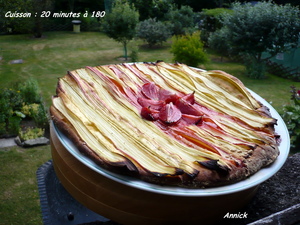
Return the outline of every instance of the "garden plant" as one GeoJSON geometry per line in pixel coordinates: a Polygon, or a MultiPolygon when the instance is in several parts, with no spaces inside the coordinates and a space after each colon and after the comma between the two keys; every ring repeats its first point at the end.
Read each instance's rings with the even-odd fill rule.
{"type": "Polygon", "coordinates": [[[300,149],[300,89],[296,90],[298,89],[294,86],[291,86],[291,104],[287,105],[284,106],[284,111],[283,115],[282,115],[285,122],[289,131],[291,142],[291,149],[294,153],[295,152],[300,149]]]}
{"type": "Polygon", "coordinates": [[[195,13],[194,13],[192,8],[188,6],[180,6],[182,7],[178,8],[171,7],[167,14],[166,13],[165,19],[169,24],[171,31],[172,35],[183,35],[187,33],[191,33],[191,32],[195,31],[195,23],[194,19],[195,13]]]}
{"type": "Polygon", "coordinates": [[[157,21],[156,18],[151,18],[140,22],[137,26],[137,32],[136,36],[141,39],[146,41],[148,43],[149,47],[153,47],[155,45],[161,45],[162,43],[167,41],[171,36],[171,32],[169,26],[164,23],[161,21],[157,21]]]}
{"type": "Polygon", "coordinates": [[[208,58],[206,52],[205,54],[204,45],[200,38],[200,32],[195,32],[192,34],[190,34],[178,36],[173,36],[172,41],[171,52],[174,56],[173,60],[178,62],[187,64],[187,65],[196,67],[197,66],[202,63],[208,62],[208,58]]]}
{"type": "MultiPolygon", "coordinates": [[[[12,35],[1,35],[0,62],[1,69],[0,80],[0,131],[3,136],[13,133],[22,137],[40,135],[41,130],[35,128],[43,128],[37,125],[27,132],[25,128],[20,131],[20,127],[23,123],[32,120],[34,124],[44,124],[45,120],[44,113],[51,104],[51,96],[55,94],[55,89],[57,82],[57,78],[63,76],[69,70],[77,69],[86,66],[93,66],[120,63],[117,57],[122,54],[123,43],[119,37],[114,38],[103,32],[82,32],[75,35],[70,31],[61,31],[57,32],[43,32],[44,38],[38,39],[32,38],[32,34],[12,35]],[[24,60],[23,64],[13,65],[9,61],[20,58],[24,60]],[[36,87],[36,81],[40,86],[33,91],[29,91],[27,86],[36,87]],[[28,77],[33,77],[31,86],[25,82],[28,77]],[[27,93],[34,93],[30,99],[25,100],[24,96],[31,96],[27,93]]],[[[42,224],[41,212],[37,187],[36,172],[41,165],[51,159],[50,146],[39,146],[41,147],[24,149],[19,147],[11,147],[0,150],[0,224],[42,224]]],[[[292,103],[284,109],[283,105],[290,100],[289,86],[293,85],[297,86],[293,96],[299,98],[299,84],[287,79],[267,73],[263,80],[256,80],[245,76],[245,66],[238,61],[233,60],[225,55],[214,51],[210,48],[204,48],[200,42],[199,33],[194,35],[178,36],[163,42],[162,48],[143,48],[143,40],[134,39],[135,56],[131,59],[136,61],[138,52],[139,61],[146,62],[161,60],[168,62],[174,62],[172,50],[176,38],[181,39],[194,36],[194,41],[187,41],[187,49],[196,50],[195,46],[199,46],[199,57],[205,51],[209,60],[202,62],[192,60],[176,59],[178,61],[185,62],[191,65],[197,65],[204,70],[216,69],[223,70],[237,77],[250,89],[266,99],[280,113],[286,112],[285,122],[293,133],[293,129],[299,126],[299,107],[292,103]],[[219,60],[222,56],[223,60],[219,60]]],[[[167,20],[162,16],[172,7],[162,7],[164,13],[154,13],[157,7],[146,15],[159,15],[158,21],[167,20]]],[[[133,43],[132,36],[125,36],[126,45],[133,43]]],[[[127,26],[121,24],[121,28],[115,28],[121,35],[127,26]]],[[[170,1],[150,1],[155,3],[161,2],[165,3],[170,1]]],[[[200,1],[193,1],[196,5],[200,5],[200,1]]],[[[14,25],[21,27],[21,21],[14,25]]],[[[131,11],[135,17],[136,18],[136,11],[131,11]]],[[[130,1],[144,3],[141,0],[130,1]]],[[[129,31],[125,35],[133,35],[129,31]]],[[[190,59],[189,54],[184,59],[190,59]]],[[[137,23],[135,18],[132,24],[137,23]]],[[[194,22],[191,28],[195,28],[194,22]]],[[[100,22],[105,24],[104,19],[100,22]]],[[[224,39],[220,39],[222,44],[224,39]]],[[[295,137],[291,132],[291,137],[295,137]]]]}
{"type": "Polygon", "coordinates": [[[44,136],[44,132],[48,125],[48,120],[46,110],[40,94],[40,90],[37,83],[33,78],[30,78],[24,82],[20,82],[16,83],[10,88],[2,88],[1,90],[0,101],[1,105],[0,112],[0,137],[8,137],[19,136],[21,139],[23,141],[40,137],[44,136]]]}
{"type": "Polygon", "coordinates": [[[106,15],[103,20],[102,24],[103,32],[107,34],[111,38],[118,42],[122,43],[124,50],[124,57],[126,61],[128,57],[127,50],[127,46],[130,41],[135,37],[136,33],[136,27],[139,21],[139,14],[137,10],[135,10],[134,6],[129,4],[128,2],[123,2],[120,0],[114,2],[112,7],[111,12],[106,15]]]}
{"type": "Polygon", "coordinates": [[[270,1],[265,1],[263,2],[258,2],[254,7],[251,3],[244,4],[238,3],[234,3],[232,9],[232,13],[226,13],[222,14],[222,20],[223,26],[213,34],[210,36],[210,46],[215,49],[217,49],[223,44],[222,49],[227,49],[228,53],[229,54],[237,56],[239,55],[243,57],[247,71],[247,75],[254,78],[263,78],[265,73],[265,61],[273,57],[280,52],[284,52],[298,45],[300,26],[300,9],[292,6],[288,4],[284,5],[278,5],[270,1]],[[269,54],[268,57],[263,57],[264,52],[265,53],[269,54]]]}
{"type": "MultiPolygon", "coordinates": [[[[51,103],[51,96],[55,94],[55,89],[57,82],[57,77],[63,76],[67,70],[77,69],[88,65],[95,66],[116,63],[121,63],[115,58],[120,54],[122,45],[102,33],[96,32],[85,32],[75,35],[67,31],[65,32],[49,32],[45,33],[47,38],[41,39],[36,39],[28,38],[28,35],[16,35],[0,36],[1,43],[3,43],[0,53],[3,58],[1,68],[0,82],[1,94],[3,93],[10,98],[16,96],[9,102],[20,102],[18,110],[24,114],[30,106],[22,107],[21,89],[16,88],[16,80],[21,87],[25,84],[24,78],[31,77],[38,82],[40,91],[36,92],[42,97],[47,109],[51,103]],[[14,59],[21,56],[26,63],[18,65],[8,64],[9,60],[14,59]]],[[[41,211],[39,204],[39,196],[37,188],[36,173],[37,169],[44,163],[51,159],[51,155],[50,146],[42,146],[35,148],[22,149],[15,147],[0,149],[0,163],[1,167],[0,172],[0,224],[25,224],[42,224],[41,211]]],[[[251,79],[244,75],[244,67],[241,63],[227,59],[223,61],[215,60],[222,56],[209,49],[206,49],[208,56],[210,60],[203,64],[200,68],[207,69],[218,69],[223,70],[237,77],[249,88],[270,102],[278,112],[282,112],[282,106],[290,99],[289,87],[294,84],[300,90],[299,85],[289,80],[269,74],[264,80],[259,80],[251,79]]],[[[149,62],[161,59],[167,62],[174,62],[170,49],[171,47],[170,40],[165,43],[163,48],[156,49],[142,48],[139,49],[139,57],[141,61],[149,62]]],[[[136,40],[136,45],[142,45],[144,41],[136,40]]]]}

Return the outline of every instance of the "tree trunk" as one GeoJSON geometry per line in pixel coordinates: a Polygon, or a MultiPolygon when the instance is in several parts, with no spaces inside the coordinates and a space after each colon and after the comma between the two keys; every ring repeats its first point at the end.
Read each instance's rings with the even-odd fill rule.
{"type": "Polygon", "coordinates": [[[128,57],[127,52],[127,41],[125,41],[123,42],[124,50],[124,57],[127,62],[128,57]]]}

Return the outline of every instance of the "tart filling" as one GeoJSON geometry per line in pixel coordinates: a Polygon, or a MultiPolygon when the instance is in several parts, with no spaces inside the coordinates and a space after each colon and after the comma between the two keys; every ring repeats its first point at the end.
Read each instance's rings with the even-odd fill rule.
{"type": "Polygon", "coordinates": [[[169,64],[162,62],[156,63],[142,63],[111,65],[85,68],[72,71],[58,80],[57,95],[53,97],[53,103],[50,110],[53,121],[77,146],[82,153],[90,157],[97,163],[105,168],[115,172],[135,176],[145,181],[161,184],[197,188],[224,185],[242,180],[273,162],[279,154],[278,145],[278,137],[274,132],[275,119],[270,116],[268,109],[255,99],[238,79],[222,71],[203,71],[189,67],[183,64],[169,64]]]}

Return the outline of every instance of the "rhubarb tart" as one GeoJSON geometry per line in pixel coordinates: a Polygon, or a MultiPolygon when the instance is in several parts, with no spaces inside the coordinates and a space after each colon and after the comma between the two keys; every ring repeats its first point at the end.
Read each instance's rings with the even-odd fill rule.
{"type": "Polygon", "coordinates": [[[91,159],[99,166],[110,171],[127,176],[132,176],[147,182],[163,185],[177,186],[189,188],[205,188],[231,184],[247,178],[275,161],[279,154],[280,136],[276,134],[275,128],[277,120],[271,116],[269,109],[256,99],[240,80],[222,71],[205,71],[190,67],[184,64],[170,64],[163,62],[155,63],[128,63],[84,68],[70,71],[63,77],[59,79],[55,96],[53,96],[50,111],[51,117],[56,127],[73,142],[82,154],[91,159]]]}

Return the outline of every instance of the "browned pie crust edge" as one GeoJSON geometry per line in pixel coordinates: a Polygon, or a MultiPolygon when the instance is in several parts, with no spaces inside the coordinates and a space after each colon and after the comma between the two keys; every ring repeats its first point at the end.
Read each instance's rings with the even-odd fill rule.
{"type": "MultiPolygon", "coordinates": [[[[243,162],[244,166],[235,166],[233,165],[230,171],[224,171],[216,169],[208,169],[207,167],[200,165],[198,166],[201,168],[199,173],[192,176],[184,173],[184,174],[169,175],[155,174],[141,167],[135,166],[130,160],[123,156],[124,160],[122,162],[114,163],[102,160],[92,149],[91,150],[80,137],[76,130],[60,112],[53,106],[50,106],[50,112],[51,118],[56,127],[70,139],[76,146],[80,152],[92,160],[98,165],[103,168],[116,173],[135,177],[148,182],[163,185],[172,185],[191,188],[200,188],[220,186],[234,183],[245,179],[255,173],[262,168],[267,166],[275,160],[279,154],[278,148],[274,139],[274,146],[270,145],[258,145],[244,158],[243,162]]],[[[259,113],[265,116],[271,117],[269,110],[267,107],[260,103],[261,107],[256,109],[259,113]]],[[[274,132],[274,125],[272,124],[267,128],[274,132]]],[[[57,92],[59,92],[59,88],[58,86],[57,92]]],[[[239,80],[235,82],[240,82],[239,80]]]]}
{"type": "Polygon", "coordinates": [[[265,146],[265,149],[257,146],[249,157],[244,160],[245,167],[234,167],[228,172],[207,169],[206,167],[202,166],[200,172],[195,177],[191,177],[187,174],[171,176],[158,176],[143,169],[135,167],[129,160],[125,159],[123,163],[117,164],[113,164],[104,161],[87,146],[84,141],[79,138],[79,136],[73,126],[63,117],[61,113],[52,106],[50,108],[50,112],[52,120],[59,130],[65,134],[76,146],[80,152],[92,160],[98,165],[103,168],[116,173],[135,177],[148,182],[163,185],[172,185],[181,187],[196,188],[214,187],[231,184],[239,181],[245,179],[259,170],[273,162],[278,157],[278,151],[270,146],[265,146]]]}

